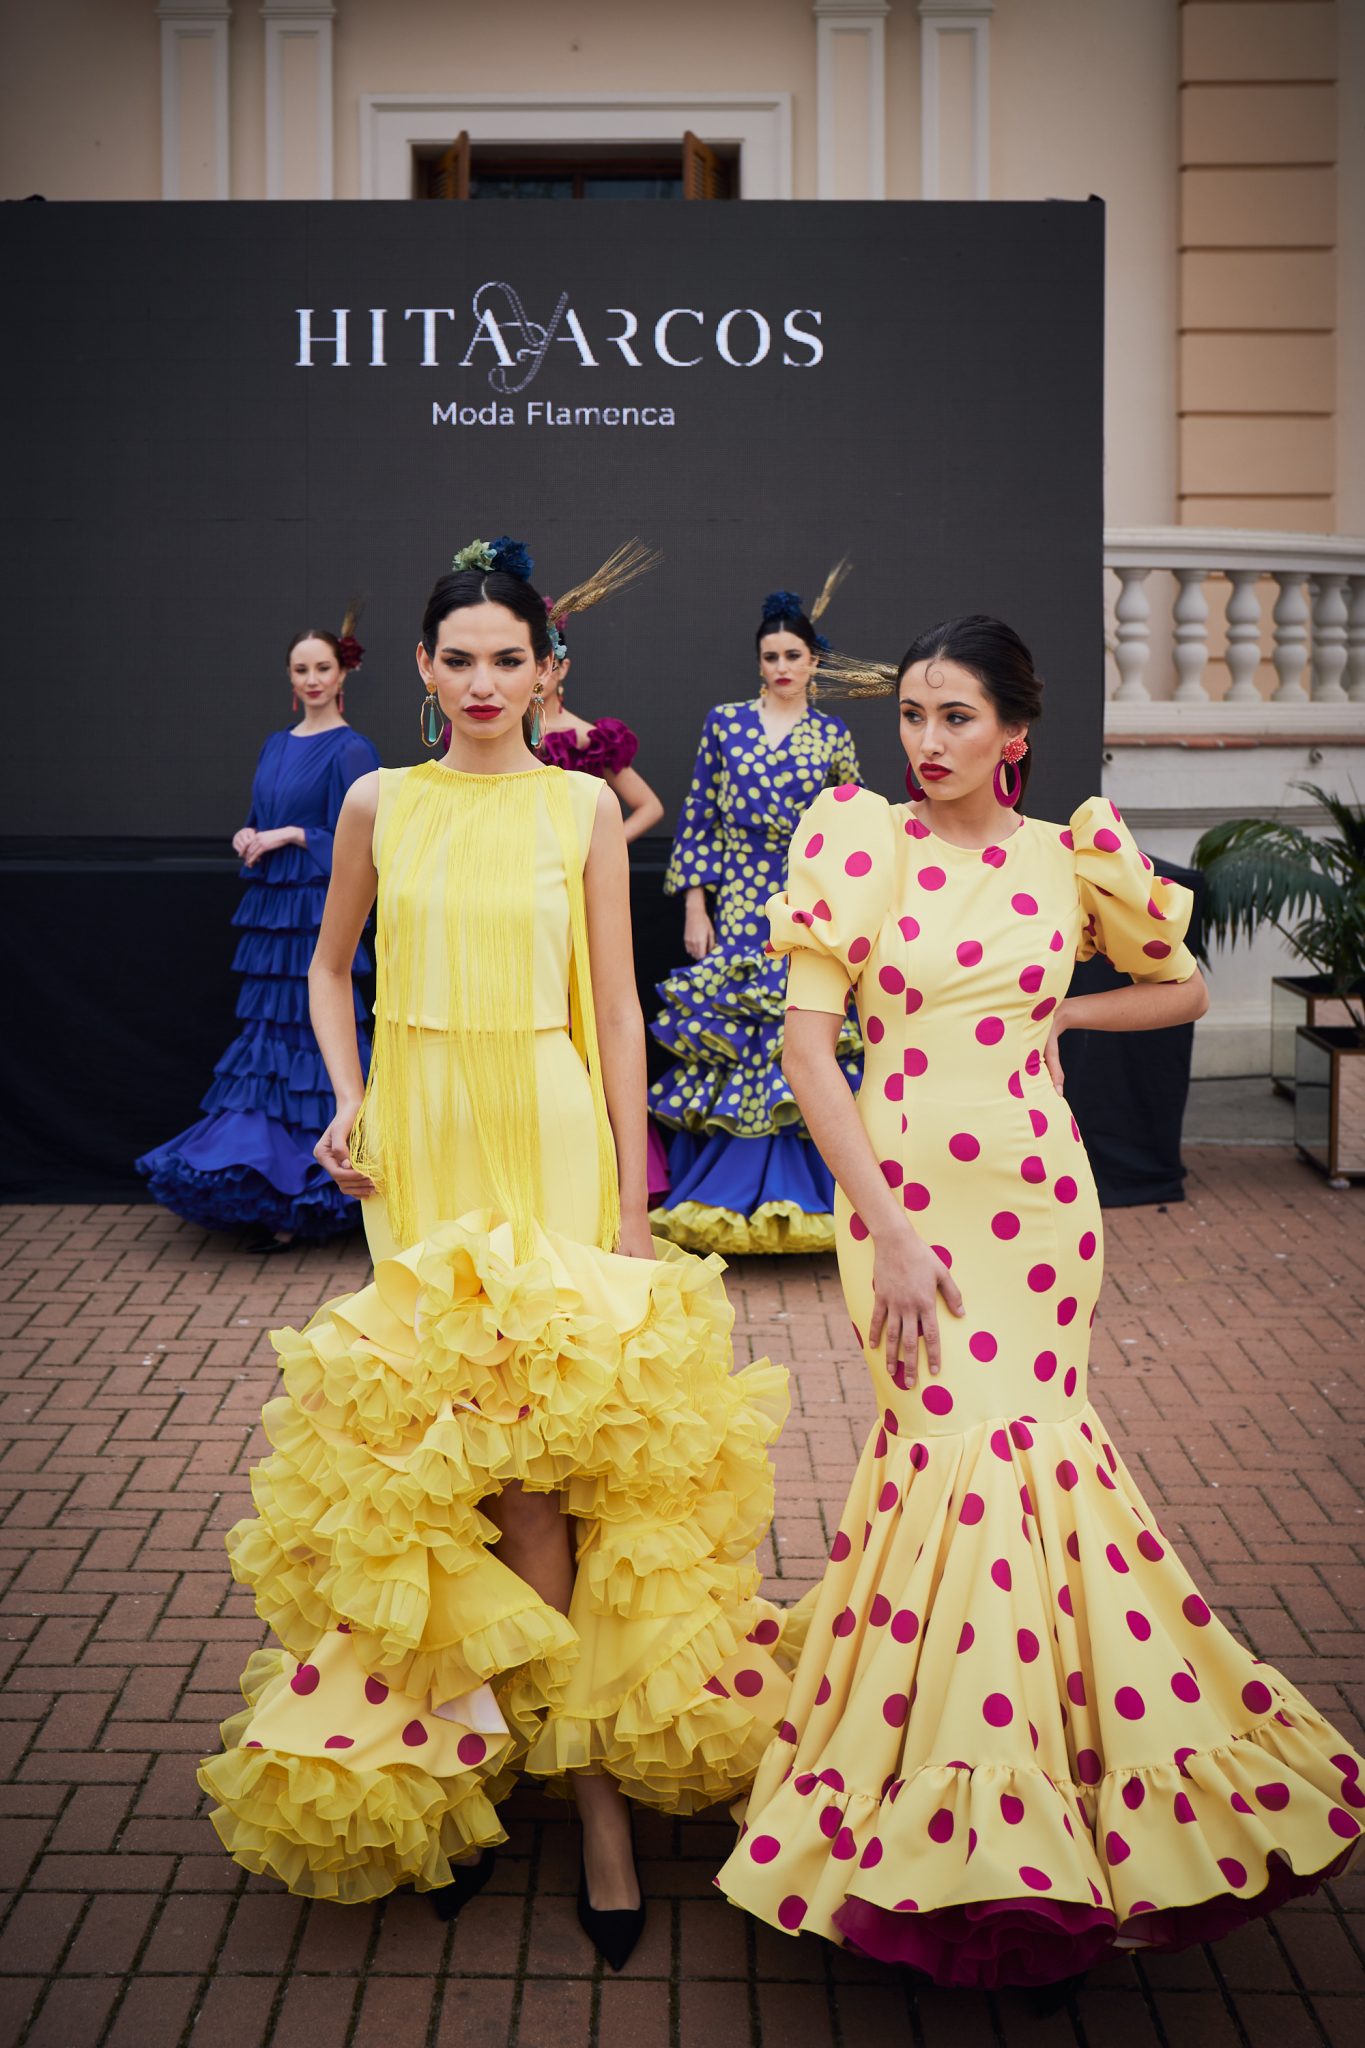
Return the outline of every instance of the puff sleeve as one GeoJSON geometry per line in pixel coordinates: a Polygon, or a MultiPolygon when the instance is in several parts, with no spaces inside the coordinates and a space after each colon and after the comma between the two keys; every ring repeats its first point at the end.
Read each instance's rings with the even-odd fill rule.
{"type": "Polygon", "coordinates": [[[894,836],[889,806],[879,795],[851,784],[824,791],[806,811],[792,839],[787,890],[770,898],[767,909],[771,930],[770,953],[789,956],[787,1007],[844,1015],[848,996],[874,946],[893,894],[894,836]]]}
{"type": "Polygon", "coordinates": [[[1193,907],[1191,891],[1156,874],[1148,858],[1140,853],[1117,808],[1107,799],[1091,797],[1076,810],[1069,822],[1083,927],[1076,957],[1083,961],[1100,952],[1118,969],[1140,982],[1188,981],[1197,964],[1183,942],[1193,907]]]}
{"type": "Polygon", "coordinates": [[[682,805],[664,884],[664,895],[673,896],[693,886],[717,888],[723,877],[719,825],[719,789],[723,765],[721,740],[717,725],[717,714],[712,710],[705,719],[689,791],[682,805]]]}
{"type": "Polygon", "coordinates": [[[599,751],[600,767],[595,759],[592,765],[593,771],[605,776],[620,773],[633,762],[638,751],[638,737],[630,727],[622,721],[611,717],[603,717],[594,723],[590,745],[596,740],[599,751]]]}

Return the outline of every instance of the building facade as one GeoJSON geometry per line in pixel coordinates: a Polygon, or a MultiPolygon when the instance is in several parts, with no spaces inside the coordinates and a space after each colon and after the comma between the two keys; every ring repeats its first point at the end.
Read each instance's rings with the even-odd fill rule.
{"type": "MultiPolygon", "coordinates": [[[[1108,222],[1106,383],[1107,785],[1152,850],[1180,860],[1208,822],[1247,811],[1313,820],[1300,780],[1365,790],[1365,5],[1365,0],[687,0],[529,0],[510,10],[449,0],[14,0],[0,20],[0,64],[11,88],[0,143],[0,197],[72,200],[368,198],[406,204],[546,191],[577,197],[682,193],[726,203],[775,199],[1013,200],[1104,198],[1108,222]]],[[[1269,975],[1291,964],[1266,938],[1216,963],[1214,1006],[1198,1037],[1203,1072],[1266,1071],[1269,975]]]]}

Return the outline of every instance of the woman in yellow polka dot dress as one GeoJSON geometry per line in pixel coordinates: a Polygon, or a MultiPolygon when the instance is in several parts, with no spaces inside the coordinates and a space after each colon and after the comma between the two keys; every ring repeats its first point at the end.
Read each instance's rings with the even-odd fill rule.
{"type": "Polygon", "coordinates": [[[1061,1093],[1056,1041],[1066,1028],[1156,1030],[1202,1014],[1204,986],[1183,942],[1190,895],[1153,874],[1109,802],[1088,799],[1064,827],[1016,814],[1027,733],[1042,700],[1027,648],[1001,623],[978,616],[923,634],[883,686],[897,689],[911,803],[894,807],[864,790],[826,792],[798,828],[788,890],[770,904],[774,949],[791,957],[786,1061],[800,1107],[836,1176],[840,1272],[879,1412],[832,1546],[785,1722],[759,1770],[741,1838],[719,1878],[732,1900],[782,1929],[815,1933],[954,1985],[1038,1984],[1080,1973],[1110,1945],[1175,1947],[1211,1938],[1333,1875],[1355,1852],[1365,1800],[1361,1760],[1281,1674],[1252,1658],[1217,1620],[1169,1545],[1086,1398],[1088,1336],[1102,1271],[1102,1220],[1085,1151],[1061,1093]],[[851,987],[867,1041],[865,1082],[855,1104],[834,1052],[851,987]],[[1129,989],[1069,998],[1072,963],[1099,950],[1134,979],[1129,989]]]}
{"type": "MultiPolygon", "coordinates": [[[[811,704],[823,640],[813,627],[845,569],[838,565],[808,617],[797,594],[779,590],[765,599],[756,639],[761,682],[759,700],[718,705],[706,717],[691,787],[679,820],[665,890],[686,895],[685,945],[692,962],[659,985],[663,1005],[651,1029],[678,1061],[650,1091],[654,1116],[677,1131],[669,1151],[671,1191],[666,1205],[651,1212],[655,1227],[678,1244],[725,1254],[805,1252],[833,1247],[833,1179],[809,1138],[781,1067],[785,973],[766,950],[765,901],[784,882],[792,833],[802,813],[823,787],[860,779],[855,747],[845,723],[811,704]]],[[[849,1080],[859,1073],[859,1040],[850,1022],[838,1048],[849,1080]]]]}

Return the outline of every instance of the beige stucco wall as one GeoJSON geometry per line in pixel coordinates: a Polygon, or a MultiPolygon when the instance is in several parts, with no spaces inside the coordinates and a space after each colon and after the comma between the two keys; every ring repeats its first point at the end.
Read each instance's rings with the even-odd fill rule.
{"type": "Polygon", "coordinates": [[[1097,193],[1107,207],[1106,520],[1111,525],[1166,523],[1175,516],[1176,394],[1177,26],[1174,0],[1002,0],[992,20],[992,195],[1009,199],[1084,198],[1097,193]]]}
{"type": "MultiPolygon", "coordinates": [[[[1108,212],[1106,513],[1109,524],[1209,523],[1361,528],[1365,521],[1365,263],[1365,0],[997,0],[990,21],[989,195],[1002,200],[1103,197],[1108,212]]],[[[467,0],[336,0],[333,48],[334,194],[360,193],[360,101],[363,93],[790,93],[793,189],[799,199],[817,195],[817,26],[811,0],[522,0],[515,13],[467,0]]],[[[161,196],[161,32],[153,0],[12,0],[0,9],[0,69],[12,85],[0,134],[0,197],[156,199],[161,196]]],[[[900,200],[921,196],[921,22],[916,0],[893,0],[885,21],[886,195],[900,200]]],[[[230,196],[265,196],[265,32],[258,0],[235,0],[229,34],[230,196]]],[[[941,43],[943,138],[939,159],[945,194],[970,193],[971,50],[962,36],[941,43]]],[[[841,44],[835,71],[835,189],[856,190],[865,143],[858,53],[841,44]]],[[[199,197],[213,185],[206,52],[186,62],[181,189],[199,197]]],[[[288,190],[309,190],[314,50],[291,47],[286,60],[288,190]]]]}
{"type": "Polygon", "coordinates": [[[0,123],[0,199],[23,198],[35,192],[53,200],[156,198],[161,190],[160,81],[159,26],[148,0],[45,0],[45,5],[8,0],[0,8],[0,77],[6,81],[4,116],[0,123]]]}

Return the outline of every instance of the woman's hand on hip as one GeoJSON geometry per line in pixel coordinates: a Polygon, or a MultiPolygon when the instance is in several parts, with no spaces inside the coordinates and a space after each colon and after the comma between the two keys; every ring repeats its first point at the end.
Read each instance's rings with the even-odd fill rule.
{"type": "Polygon", "coordinates": [[[359,1112],[359,1103],[339,1106],[337,1113],[322,1134],[314,1148],[314,1157],[345,1194],[356,1199],[363,1199],[375,1193],[374,1184],[353,1166],[349,1148],[350,1136],[359,1112]]]}
{"type": "Polygon", "coordinates": [[[907,1367],[907,1384],[916,1383],[919,1339],[923,1336],[930,1376],[938,1376],[942,1368],[937,1305],[939,1293],[953,1316],[963,1315],[962,1296],[946,1265],[907,1223],[889,1233],[874,1237],[873,1312],[868,1335],[872,1348],[885,1339],[885,1360],[889,1372],[902,1363],[907,1367]]]}
{"type": "Polygon", "coordinates": [[[1065,1077],[1059,1049],[1060,1037],[1067,1027],[1064,999],[1053,1012],[1052,1023],[1044,1054],[1045,1065],[1056,1092],[1064,1096],[1065,1077]]]}

